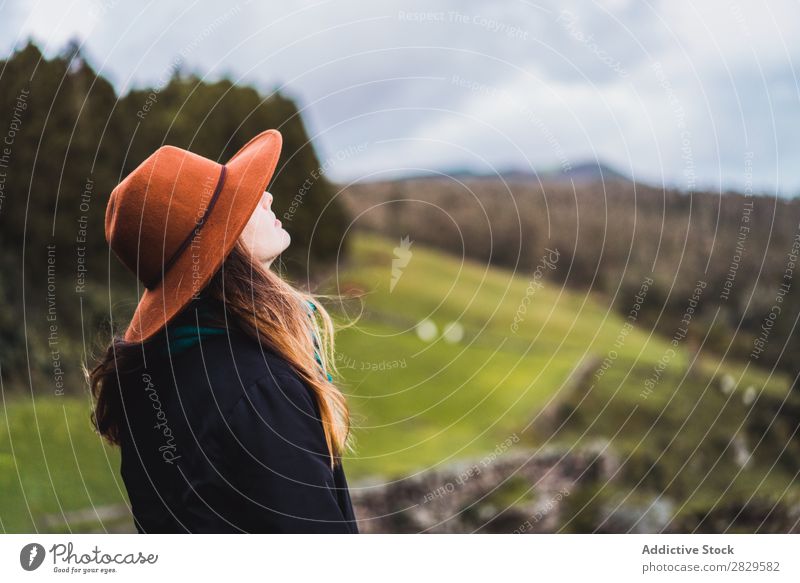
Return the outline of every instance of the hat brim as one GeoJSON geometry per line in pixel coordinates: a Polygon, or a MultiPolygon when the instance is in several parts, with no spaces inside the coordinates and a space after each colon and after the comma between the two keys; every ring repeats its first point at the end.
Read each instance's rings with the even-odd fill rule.
{"type": "Polygon", "coordinates": [[[272,179],[277,166],[282,147],[282,136],[277,130],[271,129],[258,134],[233,155],[227,163],[225,181],[216,204],[190,246],[185,249],[164,275],[158,285],[150,289],[145,288],[124,337],[127,342],[145,342],[165,327],[208,283],[232,250],[272,179]]]}

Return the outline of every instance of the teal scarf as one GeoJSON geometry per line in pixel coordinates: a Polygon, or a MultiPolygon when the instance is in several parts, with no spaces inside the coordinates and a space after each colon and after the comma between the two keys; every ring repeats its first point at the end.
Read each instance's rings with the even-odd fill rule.
{"type": "MultiPolygon", "coordinates": [[[[325,371],[321,358],[319,354],[319,343],[318,338],[312,325],[311,331],[314,344],[315,350],[314,349],[315,358],[321,369],[324,374],[326,374],[328,380],[332,382],[333,380],[331,375],[325,371]]],[[[309,313],[309,318],[313,319],[313,312],[317,312],[317,307],[313,302],[307,301],[307,305],[310,306],[311,310],[309,313]]]]}
{"type": "Polygon", "coordinates": [[[182,313],[171,323],[167,327],[166,334],[168,341],[163,347],[163,353],[171,355],[178,354],[201,342],[202,337],[225,334],[227,330],[223,327],[202,325],[203,321],[208,319],[213,313],[212,302],[206,297],[202,295],[192,301],[182,313]],[[195,309],[198,314],[195,316],[195,309]]]}

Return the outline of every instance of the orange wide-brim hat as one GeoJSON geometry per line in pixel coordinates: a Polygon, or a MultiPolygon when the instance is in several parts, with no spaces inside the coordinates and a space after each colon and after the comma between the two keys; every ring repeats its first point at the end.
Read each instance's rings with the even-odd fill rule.
{"type": "Polygon", "coordinates": [[[276,169],[282,146],[282,137],[279,131],[272,129],[259,133],[223,164],[174,146],[162,146],[119,183],[111,193],[105,215],[105,234],[111,248],[124,265],[135,274],[145,288],[123,338],[129,342],[144,342],[156,334],[200,293],[220,267],[233,248],[267,188],[276,169]]]}

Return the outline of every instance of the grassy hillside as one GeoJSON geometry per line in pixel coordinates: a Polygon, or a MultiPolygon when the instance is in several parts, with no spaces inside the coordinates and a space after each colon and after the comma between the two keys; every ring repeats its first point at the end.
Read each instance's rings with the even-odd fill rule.
{"type": "MultiPolygon", "coordinates": [[[[774,498],[795,493],[792,472],[778,453],[791,437],[789,427],[772,421],[766,403],[782,403],[789,380],[758,369],[703,356],[688,370],[692,356],[681,344],[648,397],[642,397],[642,387],[669,347],[669,340],[651,335],[648,330],[633,328],[621,345],[614,346],[624,323],[602,296],[576,294],[546,283],[540,288],[529,288],[532,273],[514,273],[458,259],[412,243],[411,257],[391,290],[393,251],[398,242],[360,233],[354,237],[352,263],[340,269],[335,285],[324,291],[365,290],[360,322],[337,335],[337,359],[353,409],[358,453],[344,462],[351,484],[370,475],[399,476],[462,458],[486,454],[514,434],[521,439],[515,447],[537,447],[556,440],[573,445],[597,436],[608,439],[626,462],[616,489],[603,494],[621,498],[642,490],[667,493],[685,511],[711,506],[724,497],[766,493],[774,498]],[[593,368],[581,376],[571,373],[581,364],[606,357],[613,347],[617,356],[600,377],[593,368]],[[427,341],[417,336],[417,325],[426,318],[436,325],[436,335],[427,341]],[[463,326],[462,338],[447,342],[441,331],[453,321],[463,326]],[[743,450],[755,454],[743,469],[739,464],[743,450]],[[517,313],[527,292],[530,300],[524,314],[517,313]],[[511,330],[516,314],[519,328],[511,330]]],[[[0,527],[7,532],[34,531],[33,517],[126,501],[118,470],[118,454],[93,434],[88,423],[89,395],[84,398],[36,399],[5,395],[0,423],[0,527]]],[[[333,312],[340,323],[355,319],[361,307],[353,301],[346,311],[333,312]]],[[[37,529],[51,528],[37,519],[37,529]]]]}
{"type": "MultiPolygon", "coordinates": [[[[633,327],[621,346],[614,346],[625,320],[612,312],[604,298],[576,294],[546,283],[540,288],[528,288],[531,275],[490,268],[470,262],[462,262],[440,252],[412,245],[413,257],[390,293],[393,243],[371,235],[359,235],[354,248],[354,265],[338,274],[339,289],[358,288],[366,290],[363,318],[355,328],[344,331],[339,338],[339,363],[354,366],[343,370],[347,377],[346,389],[356,411],[364,416],[358,431],[360,456],[348,462],[355,474],[377,471],[405,472],[456,457],[488,451],[513,432],[519,431],[549,407],[574,395],[574,387],[566,382],[575,366],[594,355],[601,359],[616,349],[616,359],[596,380],[588,415],[598,414],[603,407],[617,415],[635,406],[642,411],[635,422],[648,428],[653,414],[663,410],[673,394],[689,395],[689,402],[699,398],[706,384],[711,383],[714,395],[723,373],[733,376],[741,390],[750,385],[781,399],[788,387],[787,377],[701,355],[687,378],[683,379],[691,354],[681,345],[670,360],[658,383],[646,399],[641,396],[645,381],[670,347],[669,340],[633,327]],[[429,343],[418,338],[413,327],[427,317],[441,329],[456,320],[464,327],[464,337],[459,343],[449,343],[440,336],[429,343]],[[535,289],[515,333],[510,328],[523,297],[535,289]],[[374,363],[403,359],[407,367],[383,370],[371,370],[374,363]]],[[[723,410],[717,425],[732,422],[723,410]]],[[[697,416],[709,413],[698,400],[697,416]]],[[[604,426],[602,433],[611,437],[616,430],[604,426]]],[[[632,440],[634,434],[623,432],[625,440],[632,440]]],[[[543,436],[529,439],[539,443],[543,436]]]]}

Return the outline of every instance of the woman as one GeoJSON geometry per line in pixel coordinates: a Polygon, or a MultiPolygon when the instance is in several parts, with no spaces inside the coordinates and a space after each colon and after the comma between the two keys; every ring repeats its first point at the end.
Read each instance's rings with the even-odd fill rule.
{"type": "Polygon", "coordinates": [[[91,418],[99,434],[121,448],[121,470],[138,532],[303,532],[358,533],[341,459],[345,449],[351,449],[349,408],[327,368],[334,372],[332,319],[312,295],[297,290],[269,269],[272,262],[290,243],[290,237],[271,211],[272,197],[266,189],[276,168],[282,144],[281,133],[270,129],[253,138],[224,165],[173,146],[162,146],[112,191],[106,213],[106,237],[113,251],[146,287],[124,336],[114,338],[100,362],[88,375],[95,403],[91,418]]]}

